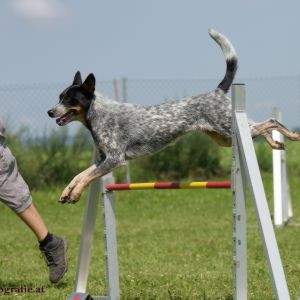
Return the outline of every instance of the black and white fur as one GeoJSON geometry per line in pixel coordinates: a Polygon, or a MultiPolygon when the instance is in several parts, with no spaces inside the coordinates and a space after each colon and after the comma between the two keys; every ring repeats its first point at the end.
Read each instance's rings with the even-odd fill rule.
{"type": "MultiPolygon", "coordinates": [[[[206,133],[220,145],[225,146],[231,146],[231,101],[226,95],[233,81],[238,65],[236,52],[227,38],[214,30],[210,29],[209,34],[220,45],[226,60],[226,74],[216,89],[208,93],[192,97],[186,97],[180,100],[159,105],[147,107],[126,103],[122,103],[107,98],[100,94],[95,92],[95,78],[93,74],[89,75],[83,83],[79,71],[75,75],[73,84],[61,93],[59,102],[55,107],[48,111],[49,116],[57,118],[58,125],[64,125],[74,120],[79,120],[90,130],[101,158],[99,161],[75,177],[62,193],[60,201],[74,203],[78,201],[83,190],[93,180],[108,173],[114,169],[123,165],[128,160],[153,153],[160,150],[174,140],[182,135],[192,131],[198,131],[206,133]]],[[[276,129],[292,140],[300,140],[300,134],[291,132],[273,118],[261,123],[256,123],[249,121],[252,137],[263,136],[274,149],[283,149],[283,144],[273,140],[270,134],[272,130],[276,129]]]]}

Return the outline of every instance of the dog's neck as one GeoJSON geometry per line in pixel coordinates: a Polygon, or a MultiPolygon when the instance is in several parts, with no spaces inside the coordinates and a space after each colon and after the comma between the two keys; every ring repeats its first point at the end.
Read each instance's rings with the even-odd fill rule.
{"type": "Polygon", "coordinates": [[[94,118],[94,111],[96,110],[95,103],[96,100],[104,97],[100,94],[96,92],[95,91],[93,98],[89,100],[88,106],[86,108],[86,113],[84,117],[84,119],[80,120],[83,124],[91,133],[94,139],[94,134],[92,128],[93,128],[92,121],[94,118]]]}

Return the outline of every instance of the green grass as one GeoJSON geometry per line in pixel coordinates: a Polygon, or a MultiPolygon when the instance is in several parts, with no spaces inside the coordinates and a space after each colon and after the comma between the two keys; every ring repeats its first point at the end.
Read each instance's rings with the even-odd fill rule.
{"type": "MultiPolygon", "coordinates": [[[[232,233],[231,192],[224,190],[192,190],[166,191],[142,191],[120,192],[116,194],[116,207],[118,234],[118,246],[121,294],[123,299],[232,299],[232,233]]],[[[77,205],[62,205],[56,202],[63,187],[33,192],[34,202],[47,224],[50,231],[58,235],[66,237],[69,242],[69,271],[58,285],[49,284],[47,269],[39,253],[36,240],[33,235],[19,219],[3,205],[0,205],[0,253],[0,287],[21,287],[44,288],[44,293],[15,293],[5,296],[0,293],[0,299],[66,299],[67,295],[73,291],[86,193],[77,205]]],[[[292,299],[300,295],[299,281],[300,275],[300,258],[299,243],[300,227],[294,226],[299,223],[300,205],[297,197],[300,193],[299,178],[293,177],[291,181],[295,217],[290,226],[275,230],[292,299]]],[[[274,299],[271,284],[250,198],[248,196],[248,231],[249,299],[274,299]]],[[[102,219],[100,204],[88,285],[88,291],[92,294],[105,295],[105,264],[103,256],[102,219]]],[[[272,199],[272,184],[270,175],[265,175],[264,180],[268,199],[272,199]]],[[[272,202],[270,208],[272,212],[272,202]]]]}

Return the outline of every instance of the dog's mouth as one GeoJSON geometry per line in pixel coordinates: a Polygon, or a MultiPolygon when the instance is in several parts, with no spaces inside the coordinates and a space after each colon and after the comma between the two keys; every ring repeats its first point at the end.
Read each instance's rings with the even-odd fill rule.
{"type": "Polygon", "coordinates": [[[62,116],[57,119],[56,118],[56,122],[59,126],[63,126],[65,125],[73,120],[76,114],[75,111],[70,111],[68,112],[62,116]]]}

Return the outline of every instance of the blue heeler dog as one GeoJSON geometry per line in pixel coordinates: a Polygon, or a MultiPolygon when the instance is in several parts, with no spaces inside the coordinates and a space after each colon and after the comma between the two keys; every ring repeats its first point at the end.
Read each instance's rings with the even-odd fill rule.
{"type": "MultiPolygon", "coordinates": [[[[231,101],[226,95],[233,81],[237,68],[237,57],[234,48],[226,37],[211,29],[208,33],[220,46],[224,54],[227,66],[225,76],[216,89],[208,93],[192,97],[187,97],[176,101],[148,107],[126,103],[121,103],[107,98],[95,92],[95,77],[90,73],[83,83],[80,72],[76,73],[72,84],[60,94],[60,101],[56,106],[48,111],[49,116],[55,118],[58,125],[62,126],[74,120],[80,121],[89,129],[100,155],[100,160],[76,176],[61,194],[60,202],[74,203],[78,201],[83,190],[87,186],[94,180],[125,164],[125,161],[153,153],[161,149],[180,136],[192,131],[199,131],[207,134],[221,146],[231,146],[231,101]]],[[[284,149],[284,144],[273,140],[270,133],[276,129],[291,140],[300,140],[300,133],[291,132],[273,118],[261,123],[256,123],[249,121],[251,132],[253,138],[259,135],[264,137],[273,149],[284,149]]]]}

